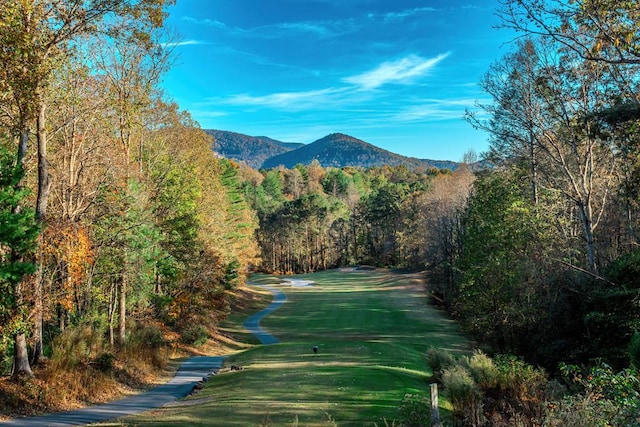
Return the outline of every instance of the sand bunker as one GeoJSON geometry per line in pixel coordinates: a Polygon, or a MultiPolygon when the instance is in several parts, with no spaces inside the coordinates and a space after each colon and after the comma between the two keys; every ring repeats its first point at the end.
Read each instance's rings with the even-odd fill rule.
{"type": "Polygon", "coordinates": [[[315,283],[314,281],[295,279],[283,279],[282,285],[290,285],[293,287],[305,287],[313,285],[315,283]]]}

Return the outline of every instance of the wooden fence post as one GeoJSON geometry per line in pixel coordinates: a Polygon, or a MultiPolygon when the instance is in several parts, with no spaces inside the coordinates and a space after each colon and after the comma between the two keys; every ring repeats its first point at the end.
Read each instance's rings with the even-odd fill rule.
{"type": "Polygon", "coordinates": [[[430,384],[431,406],[431,423],[432,427],[441,427],[439,412],[438,401],[438,387],[437,383],[430,384]]]}

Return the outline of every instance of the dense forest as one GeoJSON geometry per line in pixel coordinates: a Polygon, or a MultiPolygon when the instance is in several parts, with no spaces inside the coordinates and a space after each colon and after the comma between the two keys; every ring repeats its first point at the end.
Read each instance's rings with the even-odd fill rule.
{"type": "Polygon", "coordinates": [[[160,42],[166,39],[162,26],[167,1],[144,0],[140,1],[67,1],[63,2],[11,1],[0,10],[0,230],[0,368],[14,378],[33,376],[33,368],[46,358],[41,375],[65,371],[80,384],[98,381],[90,365],[107,372],[121,361],[132,376],[143,364],[164,364],[159,349],[169,341],[191,345],[203,341],[229,310],[229,290],[240,284],[247,269],[257,261],[258,249],[253,236],[258,221],[240,194],[237,166],[211,155],[211,138],[178,106],[163,98],[158,81],[170,63],[171,49],[160,42]]]}
{"type": "MultiPolygon", "coordinates": [[[[558,376],[581,369],[586,372],[579,392],[590,398],[566,403],[576,411],[592,409],[627,420],[638,418],[640,350],[640,257],[639,243],[640,201],[640,8],[635,2],[506,0],[499,12],[504,26],[521,32],[510,52],[489,69],[481,84],[493,101],[468,113],[468,122],[491,135],[483,171],[462,166],[456,170],[410,170],[404,166],[331,168],[318,163],[260,170],[213,156],[211,136],[161,93],[159,82],[171,61],[171,49],[162,26],[169,0],[40,2],[11,0],[0,12],[0,333],[0,369],[17,381],[52,368],[82,378],[87,364],[105,371],[131,360],[159,363],[157,350],[171,343],[201,345],[229,312],[231,294],[252,270],[287,275],[358,264],[426,271],[430,285],[430,299],[450,312],[489,354],[513,354],[558,376]]],[[[477,160],[471,152],[465,163],[477,160]]]]}

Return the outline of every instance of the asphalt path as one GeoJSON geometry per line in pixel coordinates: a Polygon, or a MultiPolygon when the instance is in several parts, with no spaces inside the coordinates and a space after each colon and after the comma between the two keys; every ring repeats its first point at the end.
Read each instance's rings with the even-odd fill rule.
{"type": "MultiPolygon", "coordinates": [[[[194,356],[184,361],[174,376],[170,381],[151,390],[116,401],[110,403],[92,406],[76,410],[55,413],[33,417],[18,418],[0,422],[0,426],[43,427],[47,426],[56,427],[77,426],[101,422],[120,417],[137,414],[152,409],[158,408],[183,397],[189,394],[197,383],[218,372],[221,368],[224,360],[224,356],[194,356]]],[[[280,342],[277,338],[266,332],[259,324],[260,320],[280,307],[286,300],[286,295],[278,289],[272,287],[257,285],[267,289],[274,294],[274,300],[269,306],[247,319],[244,326],[248,331],[256,336],[262,344],[274,344],[280,342]]]]}
{"type": "Polygon", "coordinates": [[[255,285],[266,289],[273,293],[274,297],[273,302],[268,306],[246,320],[243,325],[247,331],[257,337],[260,342],[266,345],[279,343],[279,339],[265,331],[260,325],[260,321],[266,316],[279,308],[287,299],[286,294],[279,289],[263,285],[255,285]]]}

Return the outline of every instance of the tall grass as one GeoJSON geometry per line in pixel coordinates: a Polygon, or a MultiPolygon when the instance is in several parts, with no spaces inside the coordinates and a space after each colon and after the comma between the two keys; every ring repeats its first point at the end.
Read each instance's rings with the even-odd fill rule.
{"type": "Polygon", "coordinates": [[[120,347],[111,347],[106,338],[105,330],[97,324],[82,324],[68,327],[54,339],[51,345],[49,358],[43,360],[36,366],[37,378],[23,378],[19,384],[1,383],[0,397],[3,401],[0,407],[4,412],[30,414],[33,410],[45,411],[69,409],[83,406],[89,403],[102,403],[118,397],[126,388],[142,386],[160,369],[166,366],[168,358],[168,349],[160,329],[150,324],[131,324],[126,342],[120,347]]]}
{"type": "Polygon", "coordinates": [[[153,369],[161,369],[167,366],[168,360],[168,343],[164,338],[162,330],[155,324],[136,323],[134,327],[131,328],[124,345],[120,351],[128,363],[147,366],[153,369]]]}
{"type": "Polygon", "coordinates": [[[70,370],[74,370],[78,368],[85,368],[90,364],[90,360],[104,351],[105,343],[103,332],[92,325],[88,324],[82,324],[77,326],[68,328],[55,338],[52,344],[52,349],[50,369],[55,371],[70,370]]]}

